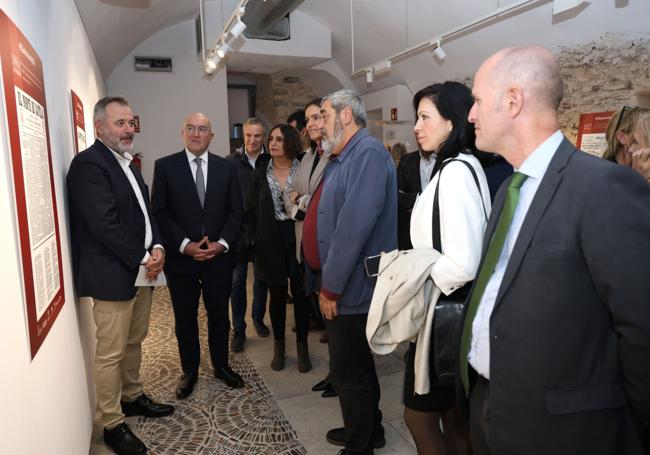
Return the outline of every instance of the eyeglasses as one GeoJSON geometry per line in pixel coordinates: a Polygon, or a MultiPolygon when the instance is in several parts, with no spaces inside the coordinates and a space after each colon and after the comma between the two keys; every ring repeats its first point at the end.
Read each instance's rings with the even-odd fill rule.
{"type": "Polygon", "coordinates": [[[617,132],[625,115],[626,110],[630,111],[634,111],[642,108],[640,106],[632,105],[625,105],[622,109],[618,117],[616,125],[613,131],[615,133],[617,132]]]}
{"type": "Polygon", "coordinates": [[[199,135],[204,136],[210,133],[210,128],[203,126],[185,125],[185,130],[188,134],[193,135],[196,131],[199,135]]]}

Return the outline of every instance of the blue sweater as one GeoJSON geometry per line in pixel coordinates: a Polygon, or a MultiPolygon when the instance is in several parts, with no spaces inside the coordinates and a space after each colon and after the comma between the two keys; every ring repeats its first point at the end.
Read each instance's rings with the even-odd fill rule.
{"type": "Polygon", "coordinates": [[[368,312],[376,279],[366,277],[363,258],[397,249],[397,193],[396,172],[394,162],[380,141],[370,135],[366,129],[360,129],[348,142],[339,156],[331,160],[325,171],[322,195],[318,208],[317,233],[322,275],[322,289],[340,296],[337,307],[338,314],[362,314],[368,312]]]}

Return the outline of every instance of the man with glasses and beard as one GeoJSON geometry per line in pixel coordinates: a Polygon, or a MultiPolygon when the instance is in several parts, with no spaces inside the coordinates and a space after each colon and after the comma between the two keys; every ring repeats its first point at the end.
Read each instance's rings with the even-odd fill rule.
{"type": "Polygon", "coordinates": [[[102,426],[105,442],[116,454],[144,454],[148,449],[131,431],[125,421],[125,416],[164,417],[174,412],[173,406],[155,403],[144,394],[140,376],[141,344],[147,334],[152,296],[152,286],[136,287],[136,278],[140,269],[146,270],[146,279],[153,280],[161,272],[165,261],[165,251],[161,245],[162,239],[150,210],[148,190],[138,169],[131,164],[134,134],[134,118],[127,101],[120,97],[104,97],[97,102],[94,109],[94,123],[97,139],[95,143],[72,160],[67,177],[69,202],[73,270],[78,297],[92,297],[97,342],[95,360],[96,409],[97,423],[102,426]]]}
{"type": "Polygon", "coordinates": [[[341,90],[325,97],[321,105],[324,127],[322,145],[325,152],[331,155],[325,174],[308,207],[303,228],[303,247],[305,260],[312,269],[321,270],[320,305],[330,337],[329,347],[331,379],[338,394],[345,427],[331,430],[327,433],[327,440],[332,444],[346,446],[341,454],[372,454],[374,448],[382,447],[385,442],[380,412],[378,408],[380,393],[374,362],[366,337],[365,329],[375,281],[365,274],[363,259],[397,247],[397,191],[395,166],[391,157],[380,141],[370,135],[365,128],[367,120],[362,101],[356,93],[350,90],[341,90]]]}

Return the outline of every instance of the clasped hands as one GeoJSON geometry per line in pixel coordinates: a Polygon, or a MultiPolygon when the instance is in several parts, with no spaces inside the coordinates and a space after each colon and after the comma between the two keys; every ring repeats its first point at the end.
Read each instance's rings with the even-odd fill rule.
{"type": "Polygon", "coordinates": [[[150,281],[154,281],[162,270],[164,265],[165,259],[165,253],[163,249],[159,248],[153,248],[150,254],[150,256],[146,263],[144,264],[147,270],[145,275],[146,279],[150,281]]]}
{"type": "Polygon", "coordinates": [[[193,257],[194,260],[199,261],[205,261],[211,259],[225,251],[225,246],[218,242],[211,242],[206,235],[199,242],[190,242],[184,247],[183,254],[193,257]]]}

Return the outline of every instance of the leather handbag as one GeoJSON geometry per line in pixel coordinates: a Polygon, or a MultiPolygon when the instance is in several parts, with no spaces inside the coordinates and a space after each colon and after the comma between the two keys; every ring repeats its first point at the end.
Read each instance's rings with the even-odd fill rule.
{"type": "MultiPolygon", "coordinates": [[[[433,358],[432,365],[435,376],[431,375],[431,386],[449,386],[454,384],[459,352],[461,321],[465,301],[469,294],[473,282],[469,282],[448,296],[441,294],[436,304],[433,321],[432,337],[433,341],[433,358]]],[[[433,247],[444,254],[442,248],[440,234],[439,191],[440,177],[438,180],[434,197],[432,221],[432,226],[438,226],[438,229],[432,229],[433,247]]],[[[444,162],[439,171],[439,174],[449,162],[457,161],[466,165],[470,171],[478,188],[482,202],[483,197],[477,175],[472,165],[465,161],[457,159],[452,159],[444,162]]],[[[483,205],[485,216],[487,220],[487,211],[483,205]]]]}

